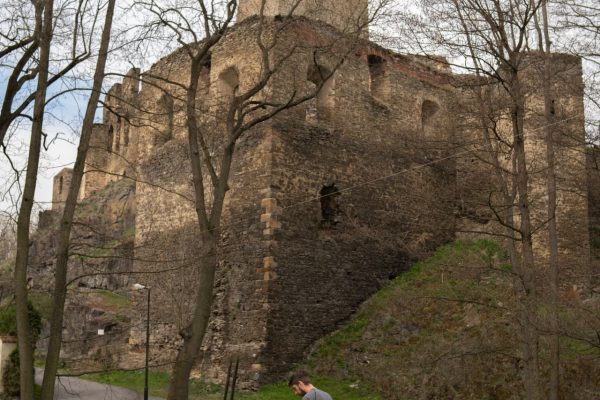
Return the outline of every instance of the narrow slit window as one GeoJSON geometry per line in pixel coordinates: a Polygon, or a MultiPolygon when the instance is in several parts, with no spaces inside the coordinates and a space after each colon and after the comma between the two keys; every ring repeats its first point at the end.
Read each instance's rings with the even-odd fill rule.
{"type": "Polygon", "coordinates": [[[339,223],[339,209],[338,198],[340,194],[338,188],[333,184],[324,186],[320,191],[321,215],[321,227],[325,228],[329,228],[333,227],[339,223]]]}
{"type": "Polygon", "coordinates": [[[109,152],[111,152],[113,147],[114,137],[114,129],[112,125],[109,126],[108,137],[107,146],[106,150],[109,152]]]}

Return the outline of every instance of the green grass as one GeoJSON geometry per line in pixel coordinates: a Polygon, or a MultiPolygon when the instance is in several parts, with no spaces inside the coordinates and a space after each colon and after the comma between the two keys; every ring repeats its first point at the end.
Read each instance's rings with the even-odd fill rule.
{"type": "MultiPolygon", "coordinates": [[[[331,394],[334,399],[355,400],[379,400],[382,398],[366,387],[357,387],[352,383],[321,376],[317,376],[313,378],[315,386],[331,394]]],[[[241,393],[239,397],[236,394],[236,399],[243,400],[289,400],[295,398],[286,382],[281,382],[275,384],[269,385],[262,388],[256,393],[241,393]]]]}
{"type": "Polygon", "coordinates": [[[99,290],[93,292],[98,295],[99,295],[102,300],[102,302],[106,305],[113,307],[118,310],[129,308],[131,304],[131,300],[127,297],[107,290],[99,290]]]}
{"type": "MultiPolygon", "coordinates": [[[[381,392],[383,397],[396,397],[398,384],[402,384],[406,399],[418,397],[424,375],[438,376],[430,360],[437,360],[449,353],[449,360],[453,360],[454,353],[460,353],[452,343],[469,343],[477,349],[481,336],[478,332],[485,320],[499,320],[502,316],[502,311],[495,308],[499,301],[506,303],[506,290],[511,281],[505,251],[493,241],[479,240],[475,241],[457,241],[438,249],[432,257],[418,264],[397,278],[363,304],[355,316],[341,329],[321,341],[307,362],[310,369],[319,373],[357,382],[362,386],[366,381],[378,389],[369,393],[381,392]],[[469,310],[473,310],[477,320],[475,328],[468,328],[464,322],[469,310]]],[[[491,330],[494,335],[504,334],[507,329],[495,326],[491,330]]],[[[440,398],[446,398],[442,388],[437,393],[435,388],[430,391],[440,398]]],[[[449,369],[457,368],[451,361],[446,364],[449,369]]],[[[436,381],[435,385],[444,385],[443,381],[436,381]]]]}
{"type": "MultiPolygon", "coordinates": [[[[144,371],[112,371],[103,373],[85,375],[82,379],[108,384],[133,390],[139,393],[143,393],[144,385],[144,371]]],[[[165,372],[150,372],[149,377],[149,392],[151,396],[166,397],[169,383],[170,375],[165,372]]],[[[202,382],[197,380],[190,380],[190,398],[199,397],[209,399],[213,399],[213,395],[220,393],[221,390],[219,386],[202,382]]],[[[214,399],[220,398],[216,395],[214,399]]]]}
{"type": "MultiPolygon", "coordinates": [[[[333,398],[349,400],[380,400],[381,398],[373,393],[366,387],[354,387],[352,383],[320,376],[316,376],[314,380],[316,386],[330,393],[333,398]]],[[[84,379],[130,389],[142,394],[144,385],[144,371],[114,371],[104,373],[85,375],[84,379]]],[[[287,400],[295,398],[286,382],[280,382],[275,384],[265,386],[256,392],[236,392],[235,399],[240,400],[287,400]]],[[[218,385],[207,383],[197,380],[190,380],[190,400],[220,400],[223,395],[223,388],[218,385]]],[[[169,374],[164,372],[151,372],[149,376],[149,392],[151,396],[166,397],[169,381],[169,374]]]]}

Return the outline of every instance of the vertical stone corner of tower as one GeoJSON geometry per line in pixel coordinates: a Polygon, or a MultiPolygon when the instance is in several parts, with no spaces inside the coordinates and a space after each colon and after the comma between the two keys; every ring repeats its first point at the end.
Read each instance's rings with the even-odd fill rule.
{"type": "Polygon", "coordinates": [[[55,175],[53,179],[52,200],[52,210],[58,210],[63,208],[67,198],[71,181],[73,170],[70,168],[63,168],[59,173],[55,175]]]}

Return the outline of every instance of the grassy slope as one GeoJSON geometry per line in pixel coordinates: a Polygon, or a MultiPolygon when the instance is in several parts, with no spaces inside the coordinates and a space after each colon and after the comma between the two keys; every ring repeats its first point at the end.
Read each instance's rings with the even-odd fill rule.
{"type": "Polygon", "coordinates": [[[308,363],[315,370],[331,376],[368,382],[388,399],[452,398],[460,394],[460,398],[484,399],[494,392],[505,400],[518,382],[512,356],[512,342],[504,340],[510,338],[512,311],[508,305],[513,299],[506,295],[510,286],[510,274],[503,251],[493,242],[481,241],[477,242],[457,242],[441,248],[428,260],[415,266],[410,272],[401,276],[364,304],[349,325],[321,342],[308,363]],[[513,370],[513,374],[504,374],[505,370],[513,370]]]}
{"type": "MultiPolygon", "coordinates": [[[[520,379],[521,364],[517,336],[516,312],[518,303],[514,295],[512,276],[506,255],[497,244],[487,241],[463,242],[459,241],[439,249],[433,257],[418,265],[366,302],[346,327],[323,340],[316,348],[307,365],[322,374],[333,377],[368,382],[386,399],[520,399],[523,391],[520,379]]],[[[600,345],[584,341],[593,338],[600,327],[599,319],[588,313],[593,304],[589,303],[563,304],[561,328],[566,332],[562,342],[562,387],[564,399],[600,399],[600,345]],[[574,340],[568,337],[575,334],[585,340],[574,340]]],[[[540,354],[543,378],[548,378],[547,338],[541,337],[540,354]]],[[[538,309],[540,327],[548,315],[548,307],[541,304],[538,309]]]]}
{"type": "MultiPolygon", "coordinates": [[[[490,241],[459,242],[438,249],[434,256],[402,275],[366,302],[346,326],[318,343],[305,365],[316,374],[315,384],[332,394],[335,400],[424,399],[518,399],[522,390],[519,373],[522,367],[516,336],[515,311],[517,303],[513,293],[513,280],[506,255],[498,245],[490,241]]],[[[599,347],[564,338],[562,344],[564,398],[584,400],[600,398],[599,347]]],[[[284,382],[265,387],[256,393],[241,393],[235,397],[241,400],[281,400],[294,398],[284,382]]],[[[194,382],[190,399],[216,400],[222,398],[221,388],[194,382]]],[[[143,389],[143,373],[128,373],[111,382],[118,385],[143,389]]],[[[165,396],[168,375],[153,374],[151,385],[154,395],[165,396]]],[[[574,308],[565,308],[563,313],[568,325],[575,327],[578,321],[590,321],[574,308]]],[[[589,337],[596,337],[593,329],[577,327],[578,331],[589,337]]],[[[542,364],[547,364],[544,339],[541,341],[542,364]]],[[[107,381],[106,377],[94,377],[98,380],[107,381]]],[[[542,305],[540,315],[546,311],[542,305]]]]}

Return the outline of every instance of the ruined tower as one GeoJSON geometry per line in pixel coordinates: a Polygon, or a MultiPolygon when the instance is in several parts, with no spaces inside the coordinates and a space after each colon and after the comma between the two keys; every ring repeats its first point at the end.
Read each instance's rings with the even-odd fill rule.
{"type": "Polygon", "coordinates": [[[271,17],[292,15],[295,16],[303,16],[310,19],[322,21],[332,25],[342,32],[354,32],[359,31],[363,32],[366,38],[368,29],[367,25],[369,20],[368,7],[368,0],[346,0],[342,1],[338,0],[240,0],[238,14],[237,18],[239,22],[249,17],[261,14],[261,8],[264,3],[264,8],[262,8],[262,15],[271,17]]]}
{"type": "Polygon", "coordinates": [[[58,210],[64,208],[64,203],[66,202],[68,194],[71,181],[72,173],[72,169],[68,168],[63,168],[58,174],[54,176],[53,181],[52,205],[52,209],[58,210]]]}

